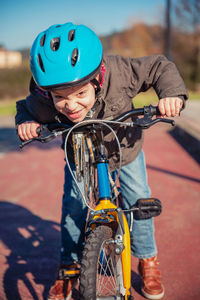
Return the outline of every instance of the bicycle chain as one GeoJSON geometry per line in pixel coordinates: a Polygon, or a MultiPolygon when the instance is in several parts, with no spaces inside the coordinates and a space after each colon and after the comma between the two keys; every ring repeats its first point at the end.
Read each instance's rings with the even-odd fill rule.
{"type": "MultiPolygon", "coordinates": [[[[92,148],[91,150],[92,145],[92,143],[90,147],[87,141],[89,138],[88,136],[80,133],[72,133],[72,137],[74,156],[74,160],[76,168],[76,173],[78,183],[79,182],[81,182],[83,178],[84,188],[84,194],[89,204],[90,200],[90,196],[91,192],[90,189],[92,186],[91,182],[93,173],[92,171],[93,167],[90,166],[91,158],[92,148]]],[[[94,156],[93,159],[91,160],[94,160],[94,156]]]]}
{"type": "Polygon", "coordinates": [[[81,146],[80,139],[80,134],[78,133],[73,133],[72,131],[72,141],[73,145],[74,159],[76,169],[76,173],[78,182],[81,182],[81,169],[79,153],[80,149],[80,144],[81,146]]]}

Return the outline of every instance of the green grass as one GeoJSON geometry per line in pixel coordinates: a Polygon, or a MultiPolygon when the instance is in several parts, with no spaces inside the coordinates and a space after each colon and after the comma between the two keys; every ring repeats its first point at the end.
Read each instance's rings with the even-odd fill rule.
{"type": "MultiPolygon", "coordinates": [[[[158,98],[154,91],[152,90],[149,91],[145,93],[141,93],[134,98],[133,101],[135,107],[142,107],[145,105],[153,104],[154,105],[158,103],[158,98]]],[[[17,114],[16,113],[16,100],[8,100],[6,101],[0,101],[0,116],[13,115],[17,114]]],[[[200,92],[189,92],[189,99],[192,100],[199,100],[200,102],[200,92]]]]}
{"type": "MultiPolygon", "coordinates": [[[[138,94],[133,100],[135,107],[141,107],[145,105],[149,105],[152,104],[154,105],[158,103],[158,98],[156,94],[153,90],[149,90],[151,91],[146,91],[148,92],[138,94]]],[[[196,100],[200,101],[200,91],[198,92],[189,91],[189,100],[196,100]]]]}
{"type": "Polygon", "coordinates": [[[16,113],[16,102],[14,101],[7,101],[3,102],[0,102],[0,116],[2,116],[15,115],[16,113]]]}
{"type": "Polygon", "coordinates": [[[146,105],[150,105],[150,104],[154,105],[158,102],[158,98],[156,94],[153,90],[149,90],[151,91],[146,91],[148,92],[138,94],[133,100],[134,106],[137,108],[142,107],[146,105]]]}
{"type": "Polygon", "coordinates": [[[189,99],[192,100],[199,100],[200,102],[200,91],[198,92],[189,91],[189,99]]]}

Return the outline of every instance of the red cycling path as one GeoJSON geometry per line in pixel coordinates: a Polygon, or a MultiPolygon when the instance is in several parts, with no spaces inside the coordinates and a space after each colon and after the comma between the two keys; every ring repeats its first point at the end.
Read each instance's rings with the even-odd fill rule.
{"type": "MultiPolygon", "coordinates": [[[[22,152],[18,150],[13,124],[6,124],[4,119],[0,127],[0,207],[0,300],[39,299],[45,299],[49,288],[53,281],[58,259],[60,240],[60,230],[59,226],[63,180],[64,155],[59,146],[61,141],[51,142],[48,146],[35,143],[31,146],[27,146],[22,152]]],[[[160,267],[166,292],[163,300],[200,300],[200,294],[200,179],[200,172],[199,165],[177,141],[170,132],[171,126],[163,124],[156,124],[155,126],[145,131],[145,137],[144,148],[146,156],[149,183],[152,191],[152,195],[160,199],[163,205],[163,212],[160,217],[155,219],[156,231],[156,237],[158,248],[160,267]]],[[[132,258],[132,280],[134,299],[139,300],[144,299],[140,293],[140,281],[137,270],[137,260],[132,258]]],[[[73,299],[78,299],[76,292],[73,299]]]]}

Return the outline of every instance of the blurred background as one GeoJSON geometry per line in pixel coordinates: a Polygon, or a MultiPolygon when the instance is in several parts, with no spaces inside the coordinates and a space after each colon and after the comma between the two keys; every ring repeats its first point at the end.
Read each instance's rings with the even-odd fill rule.
{"type": "Polygon", "coordinates": [[[200,90],[200,0],[153,0],[149,1],[145,0],[108,0],[95,1],[89,0],[79,0],[75,1],[63,0],[54,1],[50,0],[43,0],[27,1],[23,0],[13,1],[1,0],[0,37],[0,108],[1,114],[15,114],[15,101],[26,96],[28,92],[30,76],[29,63],[29,54],[32,43],[38,33],[53,24],[71,22],[78,24],[84,24],[92,28],[100,37],[102,41],[105,53],[118,54],[126,56],[136,57],[153,54],[164,54],[176,64],[190,92],[190,98],[199,98],[200,90]]]}

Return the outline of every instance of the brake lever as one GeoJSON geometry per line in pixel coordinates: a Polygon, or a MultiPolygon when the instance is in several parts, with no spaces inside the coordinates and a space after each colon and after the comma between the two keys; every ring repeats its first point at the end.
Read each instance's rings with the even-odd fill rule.
{"type": "Polygon", "coordinates": [[[19,148],[22,149],[22,148],[35,140],[37,139],[35,138],[30,139],[25,141],[22,141],[20,138],[21,141],[21,145],[20,143],[19,148]]]}
{"type": "Polygon", "coordinates": [[[174,125],[176,124],[174,120],[170,119],[162,118],[158,118],[154,120],[160,120],[158,121],[163,122],[171,124],[172,126],[176,126],[174,125]]]}
{"type": "Polygon", "coordinates": [[[46,143],[52,140],[58,136],[59,135],[55,132],[51,133],[50,135],[43,137],[39,137],[33,138],[29,140],[21,142],[20,146],[18,146],[22,149],[25,146],[34,141],[38,141],[42,143],[46,143]]]}
{"type": "Polygon", "coordinates": [[[134,126],[141,127],[143,129],[147,129],[153,125],[159,122],[162,122],[172,124],[170,125],[175,126],[175,121],[171,119],[159,118],[153,119],[152,121],[152,119],[148,117],[149,118],[142,117],[144,118],[136,119],[138,120],[133,123],[134,126]]]}

